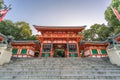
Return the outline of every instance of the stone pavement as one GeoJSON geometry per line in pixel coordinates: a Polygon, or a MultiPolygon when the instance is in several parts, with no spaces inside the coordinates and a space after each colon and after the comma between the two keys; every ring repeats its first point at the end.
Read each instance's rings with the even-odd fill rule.
{"type": "Polygon", "coordinates": [[[17,59],[12,59],[10,63],[2,66],[0,66],[0,80],[120,80],[120,67],[113,65],[109,62],[108,58],[44,58],[40,59],[36,58],[21,58],[17,59]]]}

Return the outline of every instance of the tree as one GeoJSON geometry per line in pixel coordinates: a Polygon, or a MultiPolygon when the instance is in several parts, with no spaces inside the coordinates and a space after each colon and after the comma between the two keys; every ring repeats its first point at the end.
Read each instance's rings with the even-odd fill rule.
{"type": "Polygon", "coordinates": [[[20,30],[19,35],[20,33],[19,39],[26,39],[30,38],[32,34],[29,24],[25,22],[21,21],[22,22],[16,22],[15,24],[20,30]]]}
{"type": "Polygon", "coordinates": [[[35,35],[33,35],[29,37],[28,40],[37,40],[37,39],[35,35]]]}
{"type": "Polygon", "coordinates": [[[0,0],[0,9],[1,9],[3,4],[3,0],[0,0]]]}
{"type": "Polygon", "coordinates": [[[111,8],[111,6],[115,8],[120,12],[120,7],[119,3],[120,5],[120,0],[112,0],[112,2],[105,12],[105,18],[108,22],[108,26],[109,26],[111,31],[111,35],[114,35],[120,33],[120,23],[117,18],[113,12],[111,8]]]}
{"type": "Polygon", "coordinates": [[[0,33],[1,33],[7,36],[12,36],[15,38],[13,39],[20,40],[24,40],[22,39],[27,40],[28,39],[35,40],[35,36],[31,36],[32,32],[31,34],[31,31],[30,27],[28,23],[21,21],[23,22],[18,22],[14,23],[11,21],[9,20],[5,20],[1,22],[0,25],[0,33]]]}
{"type": "Polygon", "coordinates": [[[1,22],[0,25],[0,32],[4,34],[5,35],[12,35],[12,32],[15,32],[11,30],[13,30],[14,26],[13,22],[9,20],[5,20],[1,22]]]}
{"type": "Polygon", "coordinates": [[[90,35],[91,31],[90,29],[86,29],[88,30],[84,30],[83,34],[85,42],[86,41],[91,41],[92,40],[92,36],[91,33],[90,35]]]}
{"type": "Polygon", "coordinates": [[[95,24],[91,26],[90,29],[88,29],[83,32],[84,36],[84,40],[89,41],[102,41],[100,40],[104,41],[105,40],[110,36],[110,32],[109,27],[105,26],[107,25],[101,24],[95,24]]]}

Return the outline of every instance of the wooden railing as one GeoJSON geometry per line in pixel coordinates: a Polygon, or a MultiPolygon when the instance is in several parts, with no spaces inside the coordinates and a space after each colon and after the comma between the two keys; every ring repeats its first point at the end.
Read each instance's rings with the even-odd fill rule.
{"type": "Polygon", "coordinates": [[[46,36],[48,35],[44,36],[40,35],[41,36],[36,36],[40,38],[40,37],[47,38],[52,38],[50,37],[54,38],[58,37],[59,38],[68,38],[66,37],[72,38],[74,38],[77,37],[75,38],[79,37],[83,37],[80,35],[76,35],[78,36],[74,35],[70,36],[72,35],[54,35],[46,36]]]}

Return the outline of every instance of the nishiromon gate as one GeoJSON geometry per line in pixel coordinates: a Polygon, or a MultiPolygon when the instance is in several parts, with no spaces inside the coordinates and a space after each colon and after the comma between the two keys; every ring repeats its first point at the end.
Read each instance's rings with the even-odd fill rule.
{"type": "Polygon", "coordinates": [[[34,26],[37,30],[41,32],[41,35],[37,35],[38,40],[41,42],[40,54],[39,57],[49,56],[52,57],[54,56],[54,53],[56,49],[60,49],[64,51],[64,55],[65,57],[74,56],[80,56],[78,42],[82,40],[83,36],[82,35],[78,35],[78,32],[81,32],[85,27],[86,26],[76,27],[59,27],[55,26],[57,27],[38,26],[34,25],[34,26]]]}
{"type": "Polygon", "coordinates": [[[44,57],[82,57],[80,56],[89,57],[103,57],[107,56],[107,49],[108,43],[104,42],[101,41],[101,42],[82,41],[84,36],[81,34],[79,33],[82,32],[85,28],[87,26],[40,26],[34,25],[35,29],[39,32],[41,32],[41,34],[37,35],[36,36],[38,40],[39,41],[14,41],[12,42],[13,50],[12,50],[14,58],[15,57],[31,57],[38,56],[39,58],[44,57]]]}

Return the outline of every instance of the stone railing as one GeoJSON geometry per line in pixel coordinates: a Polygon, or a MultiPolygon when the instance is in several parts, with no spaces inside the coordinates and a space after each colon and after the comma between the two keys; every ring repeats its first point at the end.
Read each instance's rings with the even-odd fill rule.
{"type": "Polygon", "coordinates": [[[9,63],[12,55],[12,50],[11,52],[12,48],[10,45],[4,44],[0,44],[0,65],[2,65],[6,63],[9,63]]]}
{"type": "Polygon", "coordinates": [[[118,45],[114,45],[108,49],[108,55],[110,60],[112,64],[118,64],[116,65],[120,66],[120,44],[116,44],[118,45]]]}

